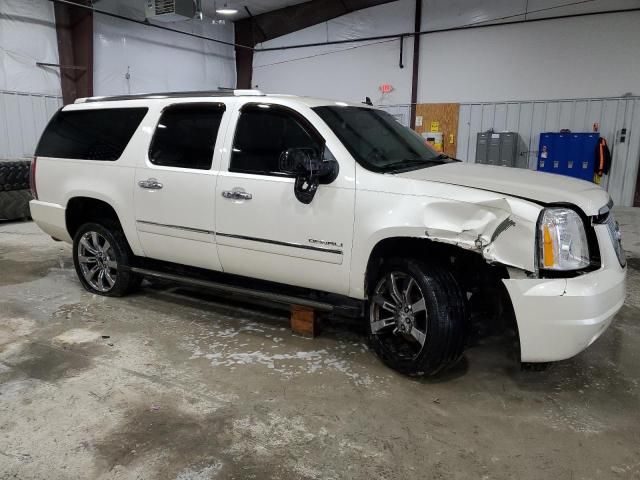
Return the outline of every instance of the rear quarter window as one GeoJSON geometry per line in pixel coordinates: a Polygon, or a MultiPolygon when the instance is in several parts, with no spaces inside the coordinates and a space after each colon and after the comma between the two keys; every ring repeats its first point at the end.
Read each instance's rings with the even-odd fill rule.
{"type": "Polygon", "coordinates": [[[36,150],[36,156],[72,159],[107,161],[114,161],[119,159],[148,110],[147,108],[115,108],[111,109],[100,109],[64,111],[60,110],[50,121],[43,134],[36,150]]]}

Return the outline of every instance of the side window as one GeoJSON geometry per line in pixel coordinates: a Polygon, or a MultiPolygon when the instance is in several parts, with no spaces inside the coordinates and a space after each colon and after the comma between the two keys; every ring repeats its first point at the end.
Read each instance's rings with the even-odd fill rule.
{"type": "Polygon", "coordinates": [[[312,149],[319,153],[323,142],[299,121],[296,114],[282,107],[251,104],[243,108],[237,125],[229,170],[233,172],[249,173],[263,175],[286,175],[279,170],[279,160],[282,153],[291,148],[305,148],[312,149]]]}
{"type": "Polygon", "coordinates": [[[166,108],[162,113],[149,150],[149,158],[152,163],[159,166],[167,166],[192,169],[209,170],[212,164],[217,135],[225,109],[224,104],[180,104],[166,108]]]}
{"type": "Polygon", "coordinates": [[[42,135],[36,151],[36,156],[57,158],[106,161],[115,161],[120,157],[148,110],[147,108],[114,108],[106,109],[61,110],[52,118],[42,135]]]}

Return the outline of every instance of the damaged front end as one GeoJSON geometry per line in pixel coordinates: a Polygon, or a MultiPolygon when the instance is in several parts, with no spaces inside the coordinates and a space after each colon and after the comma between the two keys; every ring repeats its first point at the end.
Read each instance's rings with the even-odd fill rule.
{"type": "Polygon", "coordinates": [[[426,229],[425,234],[430,240],[448,244],[479,253],[490,264],[499,264],[508,267],[513,267],[532,273],[536,271],[536,222],[542,208],[538,205],[523,201],[503,198],[475,203],[467,202],[435,201],[427,205],[424,212],[426,229]]]}

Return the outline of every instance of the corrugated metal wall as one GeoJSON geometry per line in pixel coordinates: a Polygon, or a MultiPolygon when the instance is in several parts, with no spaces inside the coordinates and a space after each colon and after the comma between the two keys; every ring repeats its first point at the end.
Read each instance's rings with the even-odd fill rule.
{"type": "Polygon", "coordinates": [[[38,140],[48,121],[58,109],[62,107],[62,97],[51,95],[21,92],[4,91],[0,90],[0,159],[28,159],[32,157],[38,140]]]}
{"type": "MultiPolygon", "coordinates": [[[[459,121],[457,157],[464,161],[475,162],[477,133],[491,129],[495,131],[514,131],[520,134],[520,154],[526,157],[529,168],[536,169],[540,133],[568,129],[574,132],[591,132],[594,123],[599,123],[601,135],[606,139],[612,152],[613,159],[611,171],[603,180],[602,186],[608,190],[616,204],[622,206],[632,206],[640,158],[640,97],[602,98],[517,102],[473,103],[461,104],[459,121]],[[627,132],[625,142],[621,143],[621,133],[624,128],[627,132]]],[[[394,115],[403,125],[408,125],[410,120],[410,105],[405,105],[378,106],[394,115]]]]}
{"type": "Polygon", "coordinates": [[[461,104],[460,114],[457,157],[465,161],[474,162],[475,158],[477,133],[491,129],[495,131],[510,131],[519,132],[521,139],[520,154],[527,157],[529,167],[535,169],[538,152],[539,138],[541,132],[569,129],[574,132],[591,132],[594,123],[599,123],[601,135],[606,139],[612,152],[613,160],[611,171],[603,180],[603,187],[607,189],[617,205],[632,206],[640,156],[640,97],[624,97],[622,98],[606,98],[521,102],[479,103],[461,104]],[[621,131],[627,129],[625,142],[621,143],[621,131]]]}

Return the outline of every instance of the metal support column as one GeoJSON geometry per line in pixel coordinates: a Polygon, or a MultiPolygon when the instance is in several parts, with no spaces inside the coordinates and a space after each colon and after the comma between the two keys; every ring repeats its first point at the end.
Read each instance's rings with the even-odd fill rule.
{"type": "Polygon", "coordinates": [[[416,0],[415,7],[415,17],[413,59],[412,87],[411,96],[411,114],[410,127],[415,130],[416,118],[416,109],[418,90],[420,57],[420,40],[421,36],[417,33],[421,31],[422,4],[422,0],[416,0]]]}

